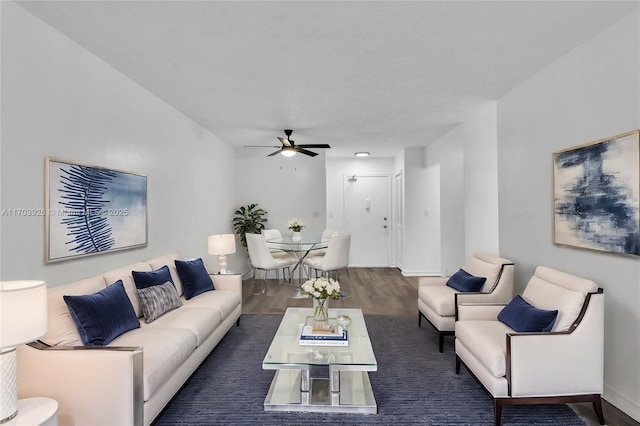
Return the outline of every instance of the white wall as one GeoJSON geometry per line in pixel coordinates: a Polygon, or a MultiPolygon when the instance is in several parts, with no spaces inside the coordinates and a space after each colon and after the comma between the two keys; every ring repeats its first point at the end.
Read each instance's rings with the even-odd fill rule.
{"type": "Polygon", "coordinates": [[[464,201],[465,223],[465,257],[469,259],[475,251],[482,251],[501,255],[499,248],[498,183],[497,128],[497,101],[492,101],[474,110],[463,124],[464,140],[464,201]]]}
{"type": "Polygon", "coordinates": [[[500,249],[515,262],[517,289],[520,293],[537,265],[545,265],[592,279],[605,289],[605,345],[604,398],[640,421],[640,259],[554,245],[553,238],[552,152],[640,128],[640,15],[638,10],[568,54],[502,98],[498,104],[498,145],[500,224],[500,249]]]}
{"type": "Polygon", "coordinates": [[[428,180],[433,174],[428,173],[424,162],[425,152],[424,148],[405,148],[404,153],[404,199],[403,274],[409,276],[437,275],[440,269],[438,264],[440,257],[438,251],[433,250],[433,241],[439,241],[439,231],[434,235],[433,231],[434,223],[438,220],[439,214],[434,211],[439,209],[438,201],[439,190],[435,190],[434,179],[428,180]],[[430,215],[432,210],[436,216],[430,215]]]}
{"type": "Polygon", "coordinates": [[[427,147],[425,154],[425,164],[428,168],[439,165],[440,205],[440,275],[450,275],[459,269],[464,264],[465,258],[465,211],[464,188],[464,143],[465,137],[463,127],[459,125],[427,147]]]}
{"type": "MultiPolygon", "coordinates": [[[[241,206],[255,203],[268,212],[266,227],[279,229],[283,234],[290,234],[286,223],[293,217],[300,217],[308,226],[301,232],[319,236],[325,228],[326,206],[325,158],[322,152],[316,158],[298,154],[289,158],[280,156],[266,157],[272,151],[261,149],[235,148],[236,173],[235,180],[235,191],[236,195],[234,211],[241,206]]],[[[248,262],[242,266],[234,263],[234,269],[243,272],[248,271],[248,262]]]]}
{"type": "Polygon", "coordinates": [[[208,234],[232,231],[230,222],[234,205],[232,178],[234,174],[233,150],[219,139],[93,55],[13,3],[2,2],[2,43],[1,190],[0,208],[5,209],[44,209],[44,157],[53,156],[77,162],[137,172],[148,175],[148,218],[149,244],[145,248],[121,251],[51,264],[44,264],[44,217],[3,216],[0,221],[1,237],[1,279],[44,279],[51,287],[173,251],[179,251],[185,256],[202,257],[217,271],[217,260],[208,258],[206,244],[208,234]]]}
{"type": "Polygon", "coordinates": [[[326,161],[326,227],[330,229],[335,229],[344,233],[345,214],[344,207],[344,175],[385,174],[393,175],[393,158],[379,158],[371,157],[367,158],[335,157],[328,157],[326,161]]]}

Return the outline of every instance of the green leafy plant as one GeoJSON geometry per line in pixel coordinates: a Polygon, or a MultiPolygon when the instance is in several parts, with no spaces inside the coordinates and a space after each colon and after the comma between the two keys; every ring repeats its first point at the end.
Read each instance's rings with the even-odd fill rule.
{"type": "Polygon", "coordinates": [[[258,203],[240,207],[236,212],[235,210],[235,215],[232,221],[235,232],[239,237],[245,247],[247,246],[245,234],[249,233],[255,233],[259,234],[265,228],[264,224],[267,220],[266,215],[268,213],[261,208],[258,208],[258,203]]]}

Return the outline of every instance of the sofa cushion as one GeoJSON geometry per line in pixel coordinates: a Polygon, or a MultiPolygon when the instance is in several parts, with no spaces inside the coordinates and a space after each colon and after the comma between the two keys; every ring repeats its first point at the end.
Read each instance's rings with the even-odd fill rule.
{"type": "Polygon", "coordinates": [[[528,303],[518,295],[503,308],[498,315],[498,320],[504,323],[517,332],[547,332],[551,330],[558,314],[558,310],[544,310],[536,308],[528,303]]]}
{"type": "Polygon", "coordinates": [[[144,262],[140,262],[134,264],[106,272],[102,274],[108,286],[109,285],[119,280],[121,280],[128,296],[138,317],[142,317],[142,310],[138,300],[136,289],[131,271],[145,271],[149,272],[152,270],[149,264],[144,262]]]}
{"type": "Polygon", "coordinates": [[[425,286],[419,287],[418,293],[419,291],[418,297],[440,316],[455,316],[455,296],[456,291],[452,287],[441,285],[436,286],[425,286]]]}
{"type": "Polygon", "coordinates": [[[134,283],[137,289],[141,289],[152,286],[160,285],[169,282],[173,283],[171,275],[168,266],[164,264],[164,266],[155,270],[149,271],[132,271],[132,276],[134,280],[134,283]]]}
{"type": "Polygon", "coordinates": [[[558,310],[557,318],[551,331],[556,332],[563,331],[567,331],[571,325],[577,318],[581,310],[584,303],[585,295],[578,291],[573,291],[546,281],[534,275],[530,280],[522,294],[522,298],[532,305],[540,309],[551,310],[558,310]]]}
{"type": "Polygon", "coordinates": [[[169,311],[182,306],[182,302],[172,281],[168,281],[163,284],[157,285],[153,285],[137,289],[137,293],[141,304],[145,320],[145,323],[150,323],[169,311]]]}
{"type": "Polygon", "coordinates": [[[497,279],[501,269],[500,265],[495,264],[484,261],[474,256],[468,259],[462,268],[462,269],[472,275],[486,278],[485,284],[481,290],[483,292],[487,292],[492,289],[497,279]]]}
{"type": "Polygon", "coordinates": [[[40,340],[49,345],[83,345],[77,328],[71,316],[68,308],[63,298],[64,295],[84,295],[98,292],[106,287],[106,282],[102,276],[98,275],[90,278],[60,286],[48,287],[47,292],[47,305],[48,327],[47,332],[40,340]]]}
{"type": "Polygon", "coordinates": [[[166,255],[149,260],[148,262],[152,269],[158,269],[165,265],[168,266],[172,279],[172,281],[176,287],[179,295],[182,295],[183,293],[182,283],[176,269],[175,262],[176,259],[180,259],[180,254],[176,253],[172,253],[166,255]]]}
{"type": "Polygon", "coordinates": [[[220,312],[214,308],[191,308],[184,306],[165,314],[149,325],[143,325],[143,327],[162,328],[175,328],[186,329],[192,332],[196,337],[196,346],[200,346],[216,329],[221,324],[220,312]]]}
{"type": "Polygon", "coordinates": [[[182,365],[194,351],[196,346],[196,336],[190,330],[178,328],[155,328],[150,324],[128,332],[115,339],[109,346],[130,346],[143,348],[143,379],[144,401],[148,400],[162,384],[166,382],[182,365]]]}
{"type": "Polygon", "coordinates": [[[496,377],[503,377],[506,373],[506,334],[514,331],[503,323],[499,321],[484,321],[474,320],[472,321],[457,321],[455,325],[455,335],[478,359],[488,371],[496,377]]]}
{"type": "Polygon", "coordinates": [[[460,269],[450,277],[447,281],[446,285],[452,288],[461,292],[479,292],[482,288],[486,280],[486,277],[480,276],[475,276],[470,274],[464,270],[460,269]]]}
{"type": "Polygon", "coordinates": [[[213,282],[207,271],[201,258],[187,261],[175,260],[175,263],[177,271],[183,286],[184,295],[187,300],[208,291],[214,290],[213,282]]]}
{"type": "Polygon", "coordinates": [[[63,297],[69,309],[71,316],[76,324],[82,341],[87,346],[105,346],[118,336],[130,330],[140,327],[140,324],[121,281],[117,282],[93,294],[76,296],[65,295],[63,297]]]}
{"type": "Polygon", "coordinates": [[[221,319],[223,322],[241,303],[241,295],[239,292],[223,290],[216,290],[201,294],[194,298],[183,302],[185,307],[192,308],[200,307],[205,308],[213,308],[218,311],[221,319]]]}

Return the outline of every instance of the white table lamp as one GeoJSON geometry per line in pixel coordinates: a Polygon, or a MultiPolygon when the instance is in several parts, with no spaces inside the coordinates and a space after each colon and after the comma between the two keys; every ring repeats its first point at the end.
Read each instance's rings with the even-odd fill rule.
{"type": "Polygon", "coordinates": [[[47,289],[45,281],[0,281],[0,420],[0,425],[14,418],[18,412],[16,346],[36,340],[44,335],[47,330],[47,289]]]}
{"type": "Polygon", "coordinates": [[[220,235],[213,235],[208,237],[208,253],[211,255],[219,255],[219,273],[224,274],[227,272],[226,267],[227,267],[226,256],[228,254],[236,253],[235,238],[234,234],[224,234],[220,235]]]}

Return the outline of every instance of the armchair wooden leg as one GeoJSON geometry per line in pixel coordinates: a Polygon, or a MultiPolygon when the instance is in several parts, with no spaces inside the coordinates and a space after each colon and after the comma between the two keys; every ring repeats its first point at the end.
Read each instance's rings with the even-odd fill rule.
{"type": "Polygon", "coordinates": [[[501,424],[502,404],[499,399],[494,399],[494,426],[500,426],[501,424]]]}
{"type": "Polygon", "coordinates": [[[441,331],[439,334],[439,352],[442,353],[443,353],[444,335],[441,331]]]}
{"type": "Polygon", "coordinates": [[[418,312],[418,326],[421,327],[421,322],[422,316],[421,312],[418,312]]]}
{"type": "Polygon", "coordinates": [[[461,361],[460,358],[456,355],[456,362],[455,369],[457,376],[460,372],[461,361]]]}
{"type": "Polygon", "coordinates": [[[605,425],[606,424],[603,411],[601,397],[600,395],[597,395],[593,402],[593,407],[596,414],[601,425],[605,425]]]}

